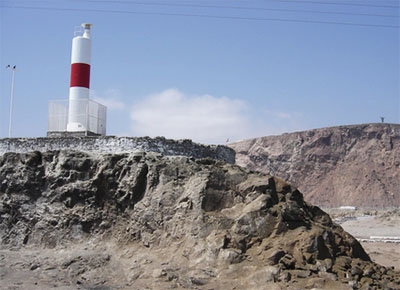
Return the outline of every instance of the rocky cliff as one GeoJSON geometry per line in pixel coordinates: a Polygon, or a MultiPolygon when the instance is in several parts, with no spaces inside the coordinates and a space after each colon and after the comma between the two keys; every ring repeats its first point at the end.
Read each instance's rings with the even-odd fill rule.
{"type": "Polygon", "coordinates": [[[104,136],[96,136],[70,137],[20,138],[10,138],[0,139],[0,155],[8,152],[25,153],[35,151],[41,151],[39,152],[50,151],[72,149],[80,151],[99,153],[121,153],[143,151],[148,151],[162,153],[163,155],[174,156],[179,155],[197,158],[210,158],[231,163],[235,163],[235,151],[226,146],[216,145],[205,145],[193,142],[189,139],[177,140],[167,139],[163,137],[149,138],[151,137],[126,137],[104,136]]]}
{"type": "Polygon", "coordinates": [[[236,164],[255,170],[277,176],[293,184],[303,192],[306,200],[320,206],[331,207],[346,205],[368,207],[383,207],[400,206],[400,125],[392,124],[367,124],[360,125],[333,127],[247,140],[231,144],[231,148],[236,150],[236,164]]]}
{"type": "Polygon", "coordinates": [[[201,159],[179,156],[164,156],[158,153],[144,152],[113,154],[74,151],[73,150],[23,153],[6,153],[0,156],[0,276],[2,289],[239,289],[400,289],[400,273],[373,263],[358,242],[330,219],[328,215],[317,207],[304,202],[302,194],[295,188],[280,179],[247,170],[237,166],[208,158],[201,159]]]}

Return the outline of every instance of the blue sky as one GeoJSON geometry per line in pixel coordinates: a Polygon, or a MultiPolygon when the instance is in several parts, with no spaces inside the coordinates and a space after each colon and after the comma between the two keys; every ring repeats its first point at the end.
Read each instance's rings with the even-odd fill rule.
{"type": "Polygon", "coordinates": [[[56,99],[68,99],[71,43],[75,27],[84,22],[93,23],[92,36],[91,97],[108,106],[107,134],[121,136],[163,136],[176,139],[185,138],[204,143],[223,143],[242,139],[331,126],[378,122],[383,115],[387,123],[400,123],[399,0],[392,0],[285,0],[190,1],[186,0],[128,1],[85,0],[78,1],[0,0],[0,138],[8,137],[11,76],[11,70],[4,69],[8,64],[17,66],[15,77],[12,137],[44,137],[47,131],[48,101],[56,99]]]}

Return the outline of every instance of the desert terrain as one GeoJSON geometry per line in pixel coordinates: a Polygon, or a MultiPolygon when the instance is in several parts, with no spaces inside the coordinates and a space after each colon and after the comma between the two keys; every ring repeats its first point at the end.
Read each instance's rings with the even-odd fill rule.
{"type": "Polygon", "coordinates": [[[338,223],[348,232],[358,239],[373,261],[379,264],[389,267],[393,267],[398,270],[400,270],[400,209],[398,208],[375,210],[377,209],[363,209],[349,210],[337,208],[331,209],[323,209],[332,217],[334,221],[338,223]]]}

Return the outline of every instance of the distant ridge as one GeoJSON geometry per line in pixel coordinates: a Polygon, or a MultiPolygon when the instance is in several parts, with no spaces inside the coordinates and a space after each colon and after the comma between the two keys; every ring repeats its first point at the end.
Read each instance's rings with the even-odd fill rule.
{"type": "Polygon", "coordinates": [[[288,181],[298,187],[304,195],[306,200],[320,206],[333,207],[344,205],[367,207],[400,207],[400,124],[373,123],[346,126],[330,127],[286,134],[256,138],[229,144],[236,152],[236,163],[247,168],[276,176],[288,181]]]}

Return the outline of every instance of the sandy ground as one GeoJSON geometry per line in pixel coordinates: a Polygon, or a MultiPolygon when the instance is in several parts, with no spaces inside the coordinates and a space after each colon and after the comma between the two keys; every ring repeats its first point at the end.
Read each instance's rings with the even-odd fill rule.
{"type": "Polygon", "coordinates": [[[400,208],[395,209],[389,209],[380,211],[367,209],[348,210],[332,209],[323,209],[348,232],[358,239],[373,261],[384,266],[393,267],[397,270],[400,270],[400,208]]]}

